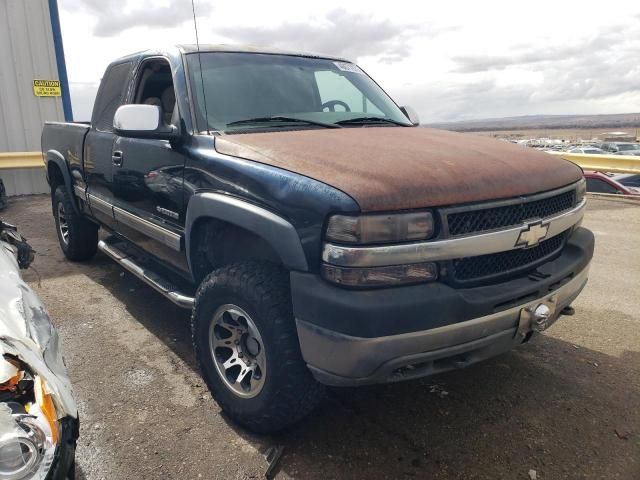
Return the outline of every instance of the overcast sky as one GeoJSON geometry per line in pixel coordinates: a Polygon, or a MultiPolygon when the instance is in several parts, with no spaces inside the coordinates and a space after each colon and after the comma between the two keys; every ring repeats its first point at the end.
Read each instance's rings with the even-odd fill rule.
{"type": "MultiPolygon", "coordinates": [[[[425,122],[536,114],[576,114],[640,112],[640,1],[583,2],[541,1],[532,2],[464,1],[435,2],[361,0],[309,2],[303,1],[195,0],[201,43],[252,44],[344,56],[358,63],[400,103],[413,106],[425,122]]],[[[75,120],[89,119],[97,86],[107,64],[119,56],[148,48],[195,42],[190,0],[58,0],[75,120]]]]}

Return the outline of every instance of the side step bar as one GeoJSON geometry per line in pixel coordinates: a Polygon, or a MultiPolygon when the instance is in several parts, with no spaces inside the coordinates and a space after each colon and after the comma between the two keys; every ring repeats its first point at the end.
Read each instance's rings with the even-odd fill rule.
{"type": "Polygon", "coordinates": [[[115,261],[135,276],[166,297],[175,304],[183,308],[192,309],[194,302],[194,298],[180,292],[173,284],[163,277],[155,272],[148,269],[135,262],[133,258],[112,244],[100,240],[98,243],[98,249],[115,261]]]}

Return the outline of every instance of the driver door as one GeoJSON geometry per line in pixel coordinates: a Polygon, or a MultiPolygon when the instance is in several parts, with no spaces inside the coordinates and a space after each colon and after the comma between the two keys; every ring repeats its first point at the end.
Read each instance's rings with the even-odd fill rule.
{"type": "MultiPolygon", "coordinates": [[[[112,146],[114,211],[118,232],[151,254],[171,263],[182,270],[187,270],[186,257],[181,253],[185,216],[183,205],[183,180],[185,156],[179,147],[175,147],[167,140],[128,138],[117,136],[112,146]]],[[[162,111],[162,118],[165,123],[177,123],[179,118],[176,103],[171,70],[165,58],[152,58],[143,61],[137,69],[135,82],[136,88],[131,103],[159,105],[162,111]]]]}

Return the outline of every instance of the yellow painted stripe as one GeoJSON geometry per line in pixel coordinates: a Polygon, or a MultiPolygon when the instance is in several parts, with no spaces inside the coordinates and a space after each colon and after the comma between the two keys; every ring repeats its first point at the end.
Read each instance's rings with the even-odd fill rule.
{"type": "MultiPolygon", "coordinates": [[[[607,155],[574,154],[562,152],[550,152],[572,162],[587,170],[621,173],[640,173],[640,157],[636,156],[607,155]]],[[[42,155],[40,152],[8,152],[6,153],[0,153],[0,169],[39,168],[44,166],[42,155]]]]}
{"type": "Polygon", "coordinates": [[[7,152],[5,153],[0,153],[0,170],[5,169],[41,168],[45,166],[41,152],[7,152]]]}
{"type": "Polygon", "coordinates": [[[552,152],[555,154],[580,166],[585,170],[589,170],[605,172],[620,173],[640,173],[640,156],[620,155],[603,155],[577,154],[561,152],[552,152]]]}

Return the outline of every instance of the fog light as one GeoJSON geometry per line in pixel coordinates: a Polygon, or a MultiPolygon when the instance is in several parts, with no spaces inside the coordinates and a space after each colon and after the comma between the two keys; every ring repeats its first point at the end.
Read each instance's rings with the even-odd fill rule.
{"type": "Polygon", "coordinates": [[[426,263],[366,268],[359,268],[341,267],[325,264],[322,265],[322,274],[325,279],[333,283],[340,285],[352,287],[369,287],[390,286],[424,282],[437,279],[437,267],[435,263],[428,262],[426,263]]]}
{"type": "Polygon", "coordinates": [[[531,318],[532,325],[532,329],[539,332],[543,331],[547,328],[552,312],[551,308],[545,304],[539,304],[532,313],[531,318]]]}

